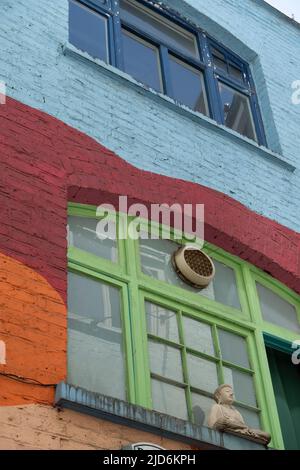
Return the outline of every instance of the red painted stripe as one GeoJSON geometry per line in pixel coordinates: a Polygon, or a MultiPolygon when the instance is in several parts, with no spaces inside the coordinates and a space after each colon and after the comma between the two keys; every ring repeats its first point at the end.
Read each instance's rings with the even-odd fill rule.
{"type": "Polygon", "coordinates": [[[7,104],[0,107],[0,207],[1,215],[0,238],[0,251],[21,261],[44,276],[66,300],[66,209],[68,200],[99,205],[104,202],[116,202],[118,195],[127,195],[130,202],[156,203],[205,204],[205,236],[206,240],[252,263],[300,293],[300,234],[255,213],[233,199],[219,192],[201,185],[159,175],[137,169],[83,133],[44,113],[11,99],[7,99],[7,104]]]}

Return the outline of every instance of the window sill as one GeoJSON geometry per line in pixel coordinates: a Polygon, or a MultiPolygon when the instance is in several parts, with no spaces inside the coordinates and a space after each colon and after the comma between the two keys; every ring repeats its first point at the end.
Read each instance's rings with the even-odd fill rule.
{"type": "Polygon", "coordinates": [[[255,142],[222,125],[220,125],[210,118],[205,116],[190,109],[185,106],[178,103],[169,97],[150,89],[127,74],[116,68],[98,59],[94,59],[88,54],[78,49],[68,42],[62,46],[62,53],[64,55],[88,62],[95,66],[104,73],[117,80],[126,81],[129,86],[139,90],[139,92],[155,100],[159,100],[162,104],[164,101],[166,105],[178,113],[187,117],[198,123],[219,133],[225,134],[230,138],[241,145],[247,146],[256,151],[264,158],[270,162],[290,172],[294,172],[297,168],[287,161],[283,156],[273,152],[265,147],[260,146],[255,142]]]}
{"type": "Polygon", "coordinates": [[[65,408],[76,411],[123,425],[189,444],[203,450],[219,450],[223,449],[238,450],[267,450],[264,446],[242,438],[225,433],[221,433],[208,428],[195,425],[186,421],[143,408],[117,399],[98,394],[62,382],[57,385],[55,399],[55,405],[60,408],[65,408]]]}

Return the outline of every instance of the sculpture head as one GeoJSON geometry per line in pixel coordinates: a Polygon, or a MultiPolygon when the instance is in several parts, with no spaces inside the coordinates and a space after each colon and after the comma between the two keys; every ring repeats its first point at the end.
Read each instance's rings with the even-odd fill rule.
{"type": "Polygon", "coordinates": [[[225,404],[230,405],[233,403],[234,399],[234,395],[232,386],[227,384],[222,384],[216,389],[214,393],[214,397],[215,401],[219,404],[225,404]]]}

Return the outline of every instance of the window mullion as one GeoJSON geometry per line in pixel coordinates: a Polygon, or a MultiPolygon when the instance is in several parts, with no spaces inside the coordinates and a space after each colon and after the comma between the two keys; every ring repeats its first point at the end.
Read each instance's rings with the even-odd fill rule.
{"type": "Polygon", "coordinates": [[[265,146],[266,148],[267,144],[267,143],[265,135],[263,128],[262,120],[261,116],[257,97],[256,93],[252,91],[250,95],[250,105],[253,118],[259,144],[265,146]]]}
{"type": "Polygon", "coordinates": [[[149,364],[148,349],[147,326],[146,321],[144,299],[139,289],[137,278],[138,252],[136,245],[137,242],[127,236],[125,240],[126,260],[127,271],[130,277],[128,284],[128,297],[129,301],[131,341],[133,358],[134,378],[136,404],[149,408],[152,408],[151,391],[151,381],[149,364]]]}
{"type": "Polygon", "coordinates": [[[212,334],[216,357],[218,358],[217,367],[218,378],[219,384],[223,384],[225,380],[224,375],[222,362],[221,357],[221,349],[218,335],[217,328],[215,324],[213,324],[212,327],[212,334]]]}
{"type": "Polygon", "coordinates": [[[284,449],[284,445],[279,418],[271,375],[262,331],[258,328],[251,337],[249,335],[249,355],[251,363],[254,365],[255,371],[254,382],[257,399],[257,401],[261,410],[261,420],[264,428],[270,430],[272,437],[271,445],[279,449],[284,449]]]}
{"type": "Polygon", "coordinates": [[[205,64],[205,71],[204,73],[207,91],[208,100],[209,104],[211,117],[216,121],[223,124],[224,122],[223,116],[221,110],[220,100],[218,88],[218,82],[215,75],[213,63],[211,54],[206,35],[202,32],[199,36],[199,42],[201,50],[203,60],[205,64]]]}
{"type": "Polygon", "coordinates": [[[111,47],[111,65],[112,65],[124,71],[124,63],[122,43],[121,24],[119,9],[118,9],[113,16],[112,19],[109,37],[111,43],[114,43],[111,47]]]}
{"type": "Polygon", "coordinates": [[[247,77],[250,85],[251,93],[250,100],[251,108],[258,138],[259,143],[264,146],[267,147],[267,143],[266,136],[264,129],[263,121],[261,113],[257,95],[255,91],[255,86],[254,82],[250,68],[250,66],[248,66],[247,71],[247,77]]]}
{"type": "Polygon", "coordinates": [[[169,53],[168,49],[164,46],[161,45],[159,48],[160,56],[161,71],[163,84],[164,92],[164,93],[173,98],[174,95],[173,92],[172,82],[170,69],[169,64],[169,53]]]}
{"type": "Polygon", "coordinates": [[[133,348],[134,346],[131,339],[132,333],[131,320],[130,303],[130,299],[128,293],[128,286],[122,288],[122,318],[124,327],[123,330],[123,345],[125,353],[125,360],[126,364],[125,375],[127,387],[127,391],[126,389],[128,400],[132,403],[136,403],[135,371],[134,357],[133,348]]]}
{"type": "Polygon", "coordinates": [[[143,297],[140,293],[136,282],[133,279],[128,285],[129,306],[130,312],[130,320],[131,336],[133,359],[134,374],[135,392],[136,404],[144,407],[151,408],[151,383],[149,363],[148,352],[148,343],[147,330],[143,297]]]}
{"type": "Polygon", "coordinates": [[[191,390],[188,371],[187,354],[184,337],[184,334],[182,320],[182,313],[180,310],[177,314],[177,318],[179,335],[180,343],[184,345],[181,352],[182,356],[181,358],[182,360],[182,365],[184,382],[188,384],[186,391],[186,398],[187,408],[189,420],[193,421],[192,405],[191,390]]]}

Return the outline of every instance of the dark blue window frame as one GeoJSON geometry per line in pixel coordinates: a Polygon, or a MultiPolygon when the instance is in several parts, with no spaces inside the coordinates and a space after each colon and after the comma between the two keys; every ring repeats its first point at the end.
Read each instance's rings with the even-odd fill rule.
{"type": "MultiPolygon", "coordinates": [[[[86,6],[106,17],[108,22],[109,63],[119,69],[124,70],[121,27],[156,47],[159,53],[163,86],[163,94],[175,99],[172,87],[172,79],[169,67],[169,54],[197,70],[202,72],[204,79],[210,117],[220,124],[225,124],[219,88],[219,82],[223,83],[248,98],[258,144],[266,147],[267,143],[255,88],[249,65],[238,56],[216,41],[199,28],[195,28],[176,15],[160,9],[159,14],[168,20],[189,32],[195,36],[199,54],[199,60],[189,57],[152,37],[132,24],[121,22],[119,0],[73,0],[86,6]],[[226,63],[240,70],[243,78],[239,81],[214,64],[212,49],[222,54],[226,63]]],[[[158,14],[158,11],[148,0],[135,0],[136,3],[148,8],[158,14]]]]}

